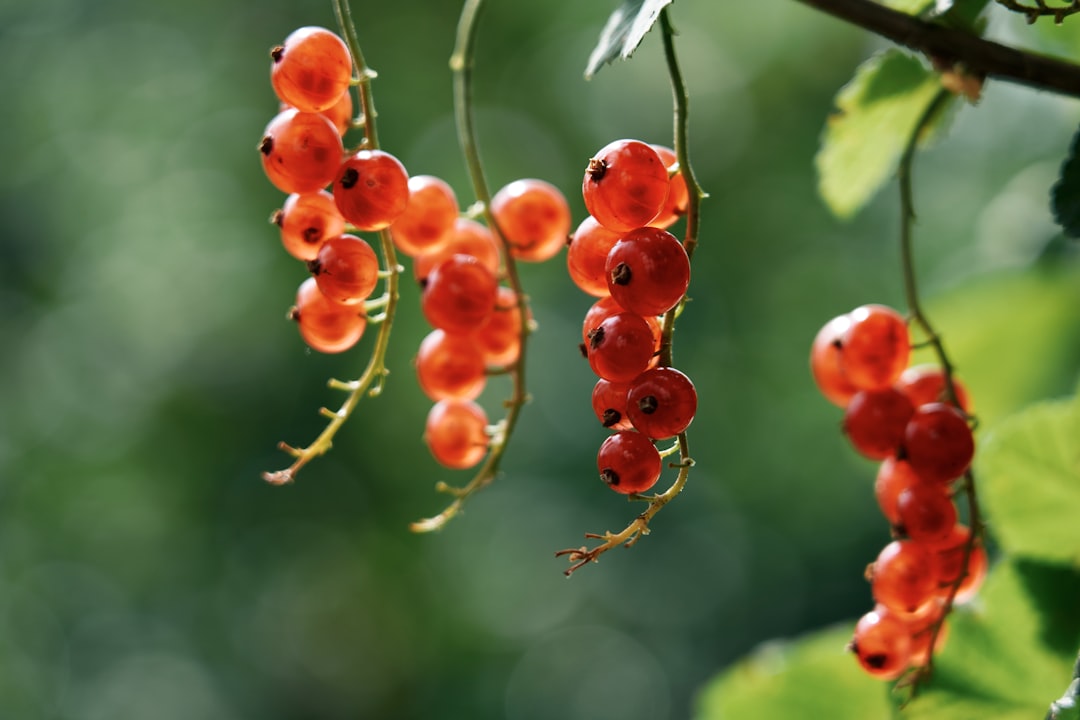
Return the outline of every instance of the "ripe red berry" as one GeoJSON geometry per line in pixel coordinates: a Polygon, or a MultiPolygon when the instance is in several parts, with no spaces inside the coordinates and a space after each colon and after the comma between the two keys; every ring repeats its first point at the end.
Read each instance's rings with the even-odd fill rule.
{"type": "Polygon", "coordinates": [[[883,460],[895,454],[900,448],[908,422],[915,411],[906,395],[892,388],[879,391],[862,391],[853,396],[846,409],[843,422],[843,430],[856,450],[869,459],[883,460]]]}
{"type": "Polygon", "coordinates": [[[320,291],[314,278],[308,278],[299,287],[295,305],[290,312],[290,317],[297,322],[302,338],[314,350],[325,353],[338,353],[347,350],[356,344],[362,336],[366,327],[367,319],[362,308],[335,303],[325,297],[320,291]]]}
{"type": "Polygon", "coordinates": [[[486,383],[487,375],[483,356],[476,344],[467,336],[449,334],[438,328],[427,335],[421,343],[415,361],[418,382],[424,394],[432,400],[455,399],[473,400],[480,395],[486,383]]]}
{"type": "Polygon", "coordinates": [[[844,408],[859,389],[850,382],[843,373],[841,363],[842,338],[851,324],[850,316],[845,314],[833,318],[820,329],[812,344],[810,359],[810,367],[813,378],[819,390],[828,401],[840,407],[844,408]]]}
{"type": "Polygon", "coordinates": [[[888,306],[870,304],[862,306],[849,313],[850,325],[841,338],[840,365],[843,374],[852,385],[862,390],[882,390],[892,385],[907,366],[910,355],[910,337],[904,317],[888,306]]]}
{"type": "Polygon", "coordinates": [[[880,464],[875,483],[875,495],[879,506],[884,516],[892,526],[899,526],[901,522],[898,506],[898,500],[901,493],[912,487],[927,483],[916,475],[907,462],[889,456],[880,464]]]}
{"type": "Polygon", "coordinates": [[[489,441],[486,431],[487,417],[482,408],[474,402],[466,400],[443,400],[435,404],[429,412],[425,426],[424,439],[436,461],[443,465],[452,469],[465,469],[475,466],[486,455],[489,441]]]}
{"type": "Polygon", "coordinates": [[[651,329],[642,317],[631,313],[624,312],[613,315],[605,320],[590,333],[587,343],[587,355],[592,370],[600,377],[616,382],[628,382],[646,370],[653,358],[655,342],[651,329]]]}
{"type": "Polygon", "coordinates": [[[456,221],[450,236],[445,242],[416,256],[414,260],[414,274],[417,280],[423,283],[433,268],[454,254],[463,254],[473,256],[494,275],[498,274],[500,255],[498,242],[492,232],[485,226],[471,219],[459,217],[456,221]]]}
{"type": "Polygon", "coordinates": [[[303,261],[314,260],[324,240],[343,234],[345,227],[345,222],[338,211],[331,195],[323,189],[313,193],[291,194],[286,200],[281,210],[275,212],[271,219],[280,227],[282,242],[287,252],[294,257],[303,261]]]}
{"type": "Polygon", "coordinates": [[[597,463],[601,479],[615,491],[623,494],[642,493],[651,488],[658,481],[662,467],[661,457],[650,439],[640,433],[629,431],[620,431],[606,439],[598,452],[597,463]]]}
{"type": "Polygon", "coordinates": [[[648,225],[665,229],[671,226],[687,213],[689,202],[689,195],[685,179],[680,168],[671,175],[671,169],[679,164],[674,151],[667,147],[651,143],[651,147],[655,150],[669,172],[669,188],[667,198],[660,212],[648,225]]]}
{"type": "Polygon", "coordinates": [[[266,175],[277,188],[287,193],[312,193],[324,188],[335,178],[344,151],[341,138],[333,124],[325,117],[317,113],[305,113],[291,108],[278,114],[267,125],[258,148],[266,175]]]}
{"type": "Polygon", "coordinates": [[[605,268],[608,254],[619,238],[619,234],[605,228],[589,215],[580,224],[572,236],[567,253],[567,262],[568,272],[573,282],[584,292],[595,297],[604,297],[610,295],[605,268]]]}
{"type": "Polygon", "coordinates": [[[856,624],[850,648],[865,671],[873,677],[885,680],[895,680],[908,668],[911,652],[911,634],[905,622],[885,608],[881,607],[862,616],[856,624]]]}
{"type": "Polygon", "coordinates": [[[322,246],[316,258],[308,263],[308,269],[315,278],[321,292],[332,301],[348,305],[361,303],[370,296],[378,282],[379,262],[374,250],[363,239],[347,234],[328,239],[322,246]]]}
{"type": "Polygon", "coordinates": [[[938,560],[934,553],[921,544],[910,540],[900,540],[889,543],[879,554],[872,567],[871,582],[874,599],[899,615],[915,615],[924,610],[926,605],[934,601],[938,585],[938,560]]]}
{"type": "Polygon", "coordinates": [[[633,426],[642,433],[653,439],[663,439],[677,435],[686,429],[695,416],[697,407],[697,393],[692,381],[683,373],[671,367],[657,367],[644,372],[631,381],[627,397],[627,413],[633,426]]]}
{"type": "Polygon", "coordinates": [[[362,231],[375,231],[385,229],[405,211],[409,195],[407,171],[397,158],[381,150],[361,150],[340,164],[334,180],[333,195],[338,208],[345,219],[362,231]]]}
{"type": "Polygon", "coordinates": [[[974,438],[965,416],[953,406],[942,403],[934,403],[918,407],[904,431],[903,442],[903,455],[916,473],[929,481],[948,482],[963,475],[969,467],[974,455],[974,438]]]}
{"type": "Polygon", "coordinates": [[[612,142],[603,148],[590,160],[583,179],[583,198],[589,213],[601,224],[615,232],[624,232],[647,225],[660,213],[668,194],[669,184],[667,168],[655,150],[643,142],[623,139],[612,142]]]}
{"type": "Polygon", "coordinates": [[[947,489],[940,484],[921,482],[901,491],[897,499],[897,511],[899,519],[898,529],[911,539],[928,547],[934,547],[946,541],[957,521],[957,510],[947,489]]]}
{"type": "Polygon", "coordinates": [[[687,291],[690,278],[690,261],[681,243],[667,231],[651,227],[641,227],[623,234],[621,239],[612,248],[607,257],[605,266],[608,288],[613,298],[628,311],[644,316],[661,315],[675,306],[687,291]]]}
{"type": "Polygon", "coordinates": [[[480,327],[493,312],[497,294],[497,281],[494,275],[473,256],[457,254],[444,261],[431,272],[424,287],[421,299],[421,308],[425,317],[431,325],[451,333],[467,333],[480,327]]]}
{"type": "Polygon", "coordinates": [[[428,175],[418,175],[408,179],[409,196],[405,210],[391,225],[392,238],[396,248],[405,255],[412,257],[438,249],[451,237],[459,212],[458,202],[452,188],[440,178],[428,175]]]}
{"type": "Polygon", "coordinates": [[[337,103],[350,84],[352,72],[351,56],[343,40],[333,32],[321,27],[302,27],[292,32],[281,45],[272,49],[271,83],[280,100],[305,112],[322,112],[337,103]]]}
{"type": "MultiPolygon", "coordinates": [[[[932,403],[944,403],[951,404],[947,393],[944,373],[939,366],[930,364],[922,364],[906,368],[901,374],[896,384],[898,389],[908,395],[915,407],[932,403]]],[[[970,405],[969,396],[965,387],[957,378],[953,377],[953,385],[959,404],[960,409],[970,414],[970,405]]]]}
{"type": "Polygon", "coordinates": [[[472,334],[471,338],[481,352],[487,365],[498,367],[514,363],[520,354],[522,326],[520,309],[514,291],[508,287],[502,286],[498,288],[494,310],[483,324],[472,334]]]}
{"type": "Polygon", "coordinates": [[[537,179],[523,179],[512,182],[499,190],[492,199],[490,209],[509,246],[511,255],[520,260],[531,262],[539,262],[552,258],[567,244],[571,221],[570,209],[563,194],[551,184],[537,179]]]}
{"type": "MultiPolygon", "coordinates": [[[[586,313],[583,321],[582,330],[583,340],[588,343],[590,333],[605,320],[615,314],[627,311],[609,296],[599,299],[592,305],[586,313]]],[[[654,351],[658,351],[662,328],[660,321],[656,316],[648,316],[643,318],[649,326],[654,336],[654,351]]]]}
{"type": "Polygon", "coordinates": [[[594,412],[603,426],[614,431],[633,429],[627,413],[627,396],[630,386],[628,382],[614,382],[601,378],[595,384],[591,397],[591,401],[594,412]]]}

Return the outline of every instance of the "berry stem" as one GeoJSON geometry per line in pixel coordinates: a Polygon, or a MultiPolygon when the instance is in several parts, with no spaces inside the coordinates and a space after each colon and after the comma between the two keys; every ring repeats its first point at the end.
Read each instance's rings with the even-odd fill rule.
{"type": "MultiPolygon", "coordinates": [[[[491,196],[480,156],[473,116],[472,89],[472,74],[479,16],[484,6],[484,0],[465,0],[460,16],[455,45],[449,64],[453,75],[455,117],[459,140],[476,200],[475,206],[480,206],[488,226],[499,240],[503,273],[516,299],[521,319],[529,317],[528,302],[509,246],[490,209],[491,196]]],[[[521,325],[520,348],[517,360],[506,369],[512,381],[511,397],[505,402],[506,414],[491,437],[488,454],[483,464],[471,480],[465,486],[455,487],[439,481],[435,490],[454,496],[453,501],[438,515],[413,522],[409,528],[414,532],[429,532],[441,529],[460,511],[465,501],[474,493],[489,485],[496,478],[510,437],[515,429],[521,410],[528,398],[525,377],[526,340],[531,330],[530,323],[523,321],[521,325]]]]}
{"type": "MultiPolygon", "coordinates": [[[[901,263],[904,282],[904,290],[911,320],[915,322],[926,336],[940,363],[945,382],[947,397],[954,406],[960,407],[953,377],[954,366],[950,360],[941,337],[931,324],[920,303],[915,271],[912,231],[915,219],[912,184],[912,171],[918,143],[952,95],[948,90],[941,89],[927,106],[912,131],[900,160],[897,172],[901,203],[900,228],[901,263]]],[[[981,538],[983,530],[973,470],[967,469],[960,487],[966,496],[970,535],[964,547],[960,573],[950,588],[939,619],[931,628],[930,648],[935,648],[943,623],[951,610],[957,593],[967,574],[967,568],[974,548],[981,538]]],[[[932,650],[926,664],[915,671],[911,677],[901,680],[897,687],[911,686],[912,698],[917,691],[919,682],[931,676],[934,656],[932,650]]]]}
{"type": "MultiPolygon", "coordinates": [[[[689,115],[689,98],[675,51],[674,42],[675,31],[665,7],[660,16],[664,53],[673,95],[674,117],[674,140],[676,156],[688,189],[687,225],[683,244],[690,259],[698,243],[700,201],[707,196],[696,179],[690,161],[688,141],[689,115]]],[[[683,490],[694,462],[690,455],[687,435],[685,431],[677,436],[676,446],[663,452],[664,457],[674,454],[677,447],[679,461],[670,465],[679,469],[676,479],[666,491],[650,496],[630,496],[630,500],[645,499],[649,503],[646,509],[619,533],[606,532],[602,535],[587,533],[586,539],[596,539],[604,541],[592,548],[583,547],[558,551],[556,557],[567,556],[572,565],[563,572],[568,577],[576,570],[598,559],[601,554],[620,545],[630,547],[649,532],[649,523],[656,513],[683,490]]],[[[676,318],[681,314],[686,302],[686,296],[665,314],[662,326],[659,365],[666,367],[672,365],[672,341],[676,318]]]]}
{"type": "MultiPolygon", "coordinates": [[[[401,270],[389,231],[384,229],[378,233],[385,269],[380,274],[385,282],[385,291],[376,302],[383,312],[369,321],[380,326],[367,366],[359,378],[348,382],[331,379],[328,383],[329,388],[347,392],[347,397],[336,412],[324,408],[319,412],[330,421],[313,442],[306,447],[294,448],[283,442],[278,447],[294,457],[293,463],[285,469],[263,473],[262,478],[273,485],[292,483],[302,467],[331,448],[335,435],[350,416],[364,395],[376,396],[381,392],[383,380],[388,373],[385,362],[391,332],[399,298],[399,277],[401,270]]],[[[359,92],[364,120],[365,144],[372,149],[378,149],[378,140],[370,81],[376,74],[367,67],[362,55],[347,0],[334,0],[335,12],[349,48],[359,79],[359,92]]]]}

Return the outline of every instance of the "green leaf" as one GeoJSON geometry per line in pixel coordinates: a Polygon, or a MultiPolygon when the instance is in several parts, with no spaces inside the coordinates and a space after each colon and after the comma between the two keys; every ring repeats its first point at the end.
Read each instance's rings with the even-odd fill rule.
{"type": "Polygon", "coordinates": [[[1059,178],[1051,190],[1051,204],[1054,221],[1061,225],[1066,236],[1080,239],[1080,129],[1074,136],[1068,155],[1062,165],[1059,178]]]}
{"type": "Polygon", "coordinates": [[[1080,592],[1080,573],[1066,567],[1030,562],[1008,561],[996,566],[973,607],[957,609],[950,618],[950,631],[945,649],[936,656],[933,676],[903,713],[904,720],[941,720],[956,718],[993,718],[997,720],[1024,720],[1043,716],[1049,702],[1069,680],[1077,643],[1080,639],[1080,616],[1076,613],[1075,600],[1080,592]]]}
{"type": "Polygon", "coordinates": [[[853,624],[815,633],[791,642],[775,642],[764,645],[753,654],[723,673],[709,685],[699,699],[697,711],[694,716],[697,720],[725,720],[732,718],[826,718],[830,720],[884,720],[891,717],[886,685],[864,674],[845,647],[851,638],[853,624]]]}
{"type": "Polygon", "coordinates": [[[935,0],[883,0],[882,4],[892,9],[912,15],[917,16],[936,5],[935,0]]]}
{"type": "Polygon", "coordinates": [[[602,31],[597,44],[590,56],[585,73],[586,80],[591,78],[601,66],[617,59],[628,59],[655,23],[664,7],[670,4],[673,0],[627,0],[612,13],[602,31]]]}
{"type": "Polygon", "coordinates": [[[1006,552],[1047,560],[1080,563],[1080,454],[1080,400],[1070,399],[1035,405],[1001,422],[988,434],[978,456],[979,495],[985,508],[994,536],[1006,552]]]}
{"type": "Polygon", "coordinates": [[[841,89],[836,98],[836,112],[828,119],[816,161],[819,178],[819,190],[828,207],[839,217],[846,218],[856,214],[893,173],[909,137],[920,117],[941,87],[937,76],[915,58],[894,49],[868,59],[859,67],[853,79],[841,89]]]}

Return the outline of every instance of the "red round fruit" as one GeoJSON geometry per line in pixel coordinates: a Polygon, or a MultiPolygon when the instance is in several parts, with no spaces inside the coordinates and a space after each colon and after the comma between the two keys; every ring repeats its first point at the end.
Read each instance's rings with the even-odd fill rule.
{"type": "Polygon", "coordinates": [[[472,339],[466,336],[449,334],[438,328],[427,335],[421,343],[415,361],[418,382],[424,394],[432,400],[455,399],[471,400],[478,397],[484,389],[487,378],[483,355],[472,339]]]}
{"type": "Polygon", "coordinates": [[[898,506],[898,500],[901,493],[910,488],[927,483],[916,475],[907,462],[889,456],[880,464],[875,483],[875,496],[882,513],[892,526],[900,525],[901,521],[898,506]]]}
{"type": "Polygon", "coordinates": [[[920,482],[902,491],[897,498],[897,511],[899,519],[898,529],[911,539],[928,547],[935,547],[947,541],[958,517],[956,508],[946,488],[939,484],[920,482]]]}
{"type": "Polygon", "coordinates": [[[879,554],[873,565],[871,580],[873,598],[901,616],[916,615],[935,599],[938,585],[938,568],[936,555],[920,543],[909,540],[900,540],[889,543],[879,554]]]}
{"type": "Polygon", "coordinates": [[[651,329],[642,317],[631,313],[623,312],[607,318],[591,332],[586,344],[588,360],[593,371],[600,377],[616,382],[628,382],[646,370],[653,358],[655,343],[651,329]]]}
{"type": "Polygon", "coordinates": [[[595,384],[591,397],[591,401],[594,412],[603,426],[614,431],[633,429],[627,413],[627,396],[630,386],[627,382],[614,382],[601,378],[595,384]]]}
{"type": "Polygon", "coordinates": [[[391,225],[392,238],[396,248],[405,255],[412,257],[439,249],[451,237],[459,214],[459,206],[452,188],[440,178],[428,175],[418,175],[408,179],[409,196],[405,210],[391,225]]]}
{"type": "Polygon", "coordinates": [[[317,113],[305,113],[291,108],[276,115],[267,125],[258,148],[266,175],[277,188],[287,193],[313,193],[325,187],[333,180],[338,170],[344,152],[341,138],[331,121],[317,113]]]}
{"type": "Polygon", "coordinates": [[[491,200],[490,210],[509,247],[511,255],[520,260],[531,262],[540,262],[554,257],[567,243],[571,222],[570,209],[564,196],[556,187],[542,180],[534,179],[523,179],[512,182],[500,189],[491,200]]]}
{"type": "Polygon", "coordinates": [[[498,242],[492,232],[485,226],[471,219],[459,217],[456,221],[450,236],[444,243],[414,257],[414,275],[422,284],[435,266],[455,254],[472,255],[494,275],[498,274],[500,255],[498,242]]]}
{"type": "Polygon", "coordinates": [[[605,268],[608,253],[619,239],[619,234],[605,228],[589,215],[580,224],[572,236],[567,253],[567,265],[569,275],[578,288],[590,295],[597,297],[604,297],[610,295],[605,268]]]}
{"type": "Polygon", "coordinates": [[[298,260],[307,261],[315,259],[322,244],[328,239],[343,234],[345,227],[345,222],[338,211],[331,195],[323,189],[313,193],[291,194],[286,200],[281,210],[274,213],[271,219],[280,227],[282,242],[287,252],[298,260]]]}
{"type": "MultiPolygon", "coordinates": [[[[605,320],[609,317],[627,311],[612,298],[608,296],[599,299],[591,305],[584,318],[582,328],[583,339],[587,344],[589,340],[589,334],[605,320]]],[[[658,351],[661,338],[662,328],[660,320],[654,316],[648,316],[643,318],[649,326],[654,336],[654,350],[658,351]]]]}
{"type": "Polygon", "coordinates": [[[321,27],[302,27],[292,32],[281,45],[272,49],[271,83],[280,100],[305,112],[320,112],[331,108],[348,88],[352,77],[352,63],[349,51],[343,40],[333,32],[321,27]]]}
{"type": "Polygon", "coordinates": [[[911,635],[906,623],[883,606],[863,615],[856,624],[850,648],[865,671],[873,677],[885,680],[893,680],[899,678],[909,665],[911,650],[911,635]]]}
{"type": "Polygon", "coordinates": [[[840,368],[847,380],[856,387],[863,390],[882,390],[892,385],[907,366],[910,355],[910,337],[905,318],[895,310],[886,306],[870,304],[862,306],[849,313],[851,324],[840,339],[841,349],[840,368]]]}
{"type": "Polygon", "coordinates": [[[678,166],[678,162],[675,152],[670,148],[655,144],[650,144],[666,167],[669,174],[669,188],[667,198],[659,214],[648,225],[665,229],[671,226],[687,213],[689,204],[689,195],[687,185],[681,169],[677,169],[672,175],[672,168],[678,166]]]}
{"type": "Polygon", "coordinates": [[[388,227],[405,211],[409,196],[407,171],[397,158],[381,150],[361,150],[340,164],[334,180],[333,195],[338,208],[344,218],[361,231],[377,231],[388,227]]]}
{"type": "Polygon", "coordinates": [[[347,350],[356,344],[362,336],[366,327],[367,319],[362,308],[335,303],[325,297],[320,291],[314,278],[308,278],[299,286],[295,305],[290,312],[290,317],[297,322],[302,338],[312,349],[325,353],[338,353],[347,350]]]}
{"type": "Polygon", "coordinates": [[[842,344],[841,339],[851,325],[851,318],[846,314],[833,318],[820,329],[812,344],[810,359],[810,367],[813,378],[819,390],[828,401],[840,407],[844,408],[859,389],[848,381],[841,368],[841,354],[842,344]]]}
{"type": "Polygon", "coordinates": [[[494,309],[488,318],[471,336],[473,341],[480,350],[486,364],[497,367],[509,365],[517,361],[520,353],[522,328],[521,313],[514,291],[510,287],[499,286],[494,309]]]}
{"type": "Polygon", "coordinates": [[[493,311],[497,295],[497,281],[494,275],[473,256],[456,254],[445,260],[431,272],[424,287],[421,299],[421,308],[425,317],[432,326],[453,333],[467,333],[478,328],[485,323],[493,311]]]}
{"type": "Polygon", "coordinates": [[[472,467],[481,461],[487,452],[489,441],[486,431],[487,417],[482,408],[474,402],[466,400],[443,400],[436,403],[429,412],[425,426],[424,439],[436,461],[450,469],[464,469],[472,467]]]}
{"type": "Polygon", "coordinates": [[[963,413],[953,406],[942,403],[932,403],[918,408],[905,428],[903,438],[903,452],[905,458],[917,474],[930,481],[948,482],[963,475],[969,467],[975,451],[973,434],[963,413]]]}
{"type": "Polygon", "coordinates": [[[624,233],[608,254],[605,265],[606,278],[611,296],[626,310],[644,316],[661,315],[675,306],[685,294],[690,281],[690,260],[681,243],[667,231],[651,227],[642,227],[624,233]]]}
{"type": "Polygon", "coordinates": [[[355,236],[346,234],[331,238],[323,244],[316,258],[308,263],[308,268],[314,276],[321,291],[330,300],[344,304],[356,304],[361,303],[372,294],[378,282],[379,263],[377,255],[367,242],[355,236]]]}
{"type": "Polygon", "coordinates": [[[621,431],[605,439],[598,453],[597,463],[601,479],[615,491],[624,494],[642,493],[650,489],[657,481],[661,473],[662,463],[659,453],[650,439],[639,433],[631,431],[621,431]]]}
{"type": "Polygon", "coordinates": [[[843,423],[843,430],[856,450],[869,459],[883,460],[897,453],[903,440],[905,429],[915,410],[905,394],[891,388],[880,391],[861,391],[854,396],[846,407],[843,423]]]}
{"type": "MultiPolygon", "coordinates": [[[[906,368],[901,374],[896,384],[898,389],[908,395],[915,407],[932,403],[943,403],[952,404],[948,397],[944,373],[939,365],[923,364],[906,368]]],[[[953,376],[953,386],[960,409],[970,414],[970,403],[967,391],[963,384],[953,376]]]]}
{"type": "Polygon", "coordinates": [[[670,184],[666,166],[653,148],[640,141],[623,139],[612,142],[603,148],[590,160],[583,179],[583,197],[587,210],[599,223],[616,232],[624,232],[647,225],[658,215],[664,206],[670,184]]]}
{"type": "Polygon", "coordinates": [[[632,424],[637,430],[653,439],[662,439],[678,435],[686,429],[695,416],[697,407],[697,393],[692,381],[683,373],[671,367],[657,367],[644,372],[631,382],[627,397],[627,413],[632,424]]]}

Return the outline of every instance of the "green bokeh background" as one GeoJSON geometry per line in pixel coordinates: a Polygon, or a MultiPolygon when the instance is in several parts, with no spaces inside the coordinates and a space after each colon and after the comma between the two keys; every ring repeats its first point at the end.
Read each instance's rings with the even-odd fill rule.
{"type": "MultiPolygon", "coordinates": [[[[254,145],[277,106],[268,82],[268,49],[298,25],[334,25],[330,2],[3,1],[0,5],[0,328],[7,350],[0,355],[0,717],[92,720],[418,718],[624,720],[686,718],[704,681],[762,642],[854,617],[871,603],[861,570],[889,535],[871,497],[873,465],[853,455],[838,432],[839,412],[818,396],[805,369],[809,340],[828,318],[869,301],[902,306],[894,185],[851,223],[833,220],[815,195],[812,157],[834,93],[878,42],[789,0],[734,3],[682,0],[672,8],[692,106],[692,157],[708,192],[689,305],[679,324],[675,362],[696,381],[702,405],[689,437],[697,466],[684,493],[655,519],[652,536],[566,579],[552,551],[581,544],[583,533],[620,529],[636,511],[595,479],[594,454],[604,436],[587,403],[594,379],[577,352],[580,319],[591,301],[569,282],[562,259],[521,269],[540,327],[531,344],[531,394],[500,478],[440,535],[411,536],[406,524],[441,508],[434,483],[468,478],[436,467],[422,446],[421,428],[429,405],[412,378],[411,358],[426,330],[407,282],[389,356],[391,376],[380,399],[364,402],[329,454],[307,468],[293,487],[271,488],[258,475],[287,463],[276,442],[306,443],[323,427],[316,409],[339,402],[325,379],[358,375],[372,342],[340,357],[309,353],[283,315],[306,271],[284,252],[267,217],[283,198],[263,177],[254,145]]],[[[960,110],[951,132],[919,161],[917,247],[923,291],[987,427],[1026,403],[1073,388],[1080,359],[1080,267],[1050,222],[1046,196],[1079,117],[1075,103],[992,83],[979,107],[960,110]]],[[[671,143],[671,108],[658,38],[650,34],[634,58],[584,82],[581,71],[612,3],[490,1],[481,31],[476,74],[477,115],[489,180],[496,187],[519,177],[543,177],[564,190],[578,220],[585,214],[578,187],[587,157],[618,136],[671,143]]],[[[457,3],[442,0],[354,1],[364,54],[375,69],[381,140],[414,173],[438,174],[471,200],[453,125],[449,70],[457,3]]],[[[994,35],[1075,55],[1076,30],[1029,30],[995,9],[994,35]]],[[[495,413],[508,387],[496,378],[483,401],[495,413]]]]}

